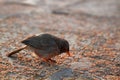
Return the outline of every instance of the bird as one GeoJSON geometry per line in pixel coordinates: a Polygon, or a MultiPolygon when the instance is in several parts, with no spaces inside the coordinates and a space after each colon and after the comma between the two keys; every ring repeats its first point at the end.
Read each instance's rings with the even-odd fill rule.
{"type": "Polygon", "coordinates": [[[27,38],[27,39],[21,41],[21,43],[25,44],[25,46],[18,49],[6,55],[9,57],[18,52],[22,50],[27,48],[28,50],[28,48],[32,50],[35,54],[35,56],[36,56],[42,60],[42,61],[47,62],[53,62],[55,61],[50,58],[52,58],[63,53],[67,53],[67,55],[71,56],[69,48],[69,42],[66,40],[58,37],[51,34],[45,33],[41,34],[36,36],[37,35],[33,35],[33,36],[27,38]]]}

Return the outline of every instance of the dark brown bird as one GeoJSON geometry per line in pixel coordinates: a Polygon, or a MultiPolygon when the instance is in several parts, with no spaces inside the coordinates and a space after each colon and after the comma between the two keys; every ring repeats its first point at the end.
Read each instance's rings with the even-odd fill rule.
{"type": "Polygon", "coordinates": [[[69,49],[69,44],[67,40],[59,38],[50,34],[40,34],[42,35],[34,36],[30,37],[22,41],[22,43],[26,45],[27,46],[18,49],[12,52],[7,55],[9,57],[14,54],[24,49],[29,47],[32,51],[33,50],[36,55],[44,61],[46,62],[50,62],[54,60],[51,60],[51,58],[61,54],[65,52],[70,56],[69,49]]]}

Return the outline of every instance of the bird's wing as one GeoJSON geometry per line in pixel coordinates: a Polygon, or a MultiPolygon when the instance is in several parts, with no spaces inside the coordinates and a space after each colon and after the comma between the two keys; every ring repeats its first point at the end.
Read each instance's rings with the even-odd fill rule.
{"type": "Polygon", "coordinates": [[[22,43],[23,43],[27,45],[36,49],[43,50],[41,51],[46,51],[50,53],[54,51],[60,52],[58,48],[58,46],[54,40],[55,39],[44,37],[45,38],[41,37],[38,37],[35,36],[31,37],[27,39],[22,41],[22,43]]]}

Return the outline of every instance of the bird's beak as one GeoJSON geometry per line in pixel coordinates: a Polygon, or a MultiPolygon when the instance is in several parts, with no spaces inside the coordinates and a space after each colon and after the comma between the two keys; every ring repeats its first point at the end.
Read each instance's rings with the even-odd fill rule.
{"type": "Polygon", "coordinates": [[[72,56],[72,55],[69,51],[65,52],[69,55],[67,56],[72,56]]]}

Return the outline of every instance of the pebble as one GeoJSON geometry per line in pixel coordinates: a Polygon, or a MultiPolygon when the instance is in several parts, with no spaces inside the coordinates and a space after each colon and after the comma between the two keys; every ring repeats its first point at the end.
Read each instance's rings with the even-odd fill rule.
{"type": "Polygon", "coordinates": [[[61,70],[56,72],[50,76],[50,79],[53,80],[61,80],[66,77],[72,77],[73,76],[73,72],[72,69],[68,68],[65,68],[61,70]]]}

